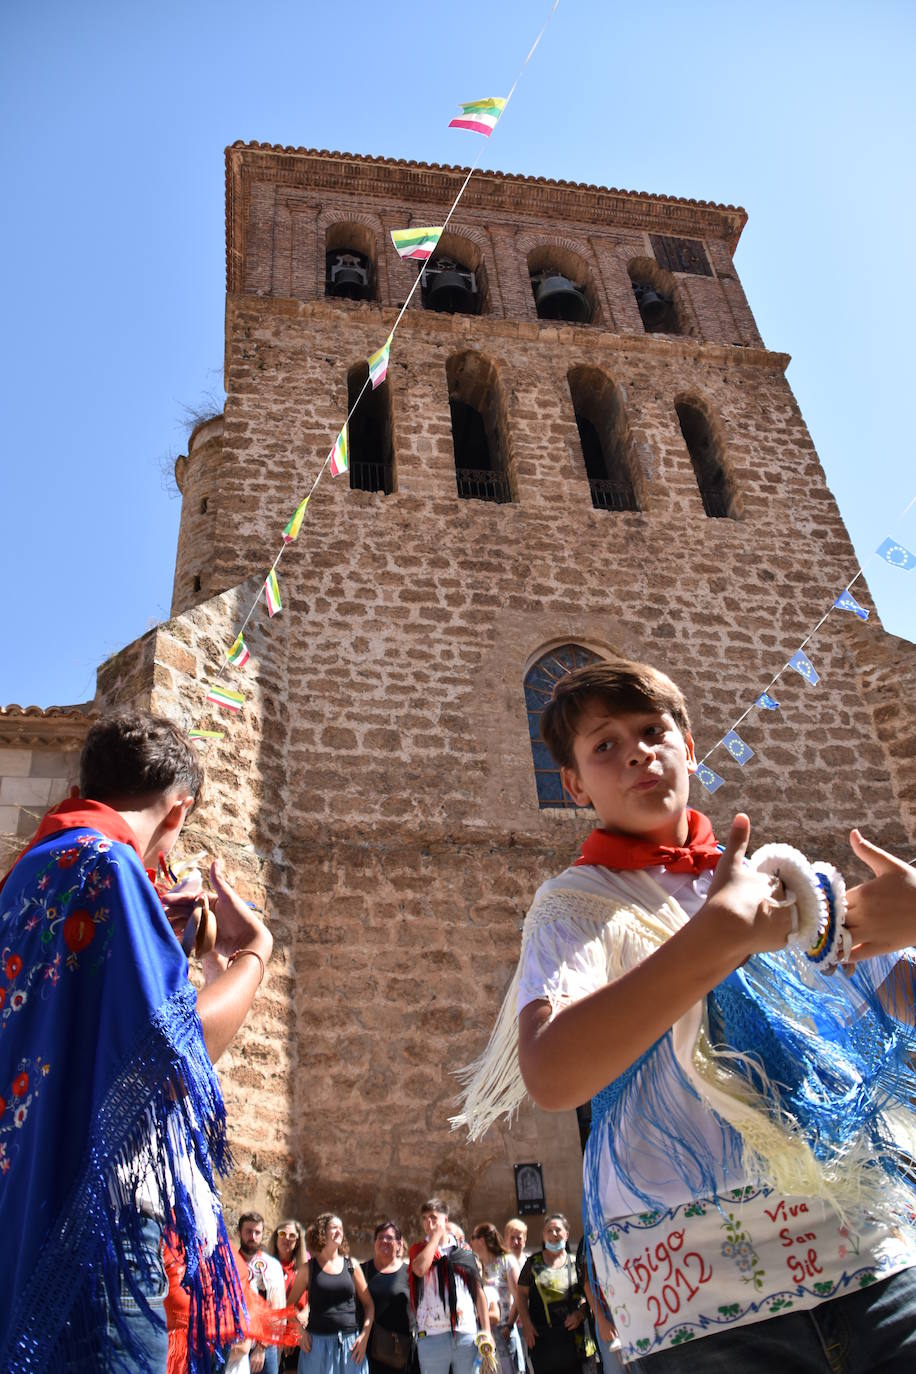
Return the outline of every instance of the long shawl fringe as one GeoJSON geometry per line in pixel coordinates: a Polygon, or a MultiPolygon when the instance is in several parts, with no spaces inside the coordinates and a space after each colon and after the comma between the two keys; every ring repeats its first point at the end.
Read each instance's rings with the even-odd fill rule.
{"type": "MultiPolygon", "coordinates": [[[[602,1219],[598,1172],[605,1152],[621,1182],[649,1208],[664,1206],[639,1168],[639,1155],[627,1142],[638,1137],[666,1159],[691,1196],[718,1196],[725,1175],[741,1167],[749,1182],[791,1195],[825,1199],[841,1216],[874,1209],[887,1216],[911,1217],[916,1193],[912,1173],[916,1150],[912,1111],[916,1079],[910,1057],[916,1049],[913,1015],[916,968],[907,958],[861,964],[853,976],[810,973],[793,952],[756,956],[722,983],[593,1101],[592,1129],[585,1158],[585,1209],[593,1232],[602,1219]],[[722,1155],[718,1158],[674,1096],[664,1090],[665,1079],[706,1103],[725,1128],[722,1155]]],[[[686,913],[646,873],[607,873],[609,896],[555,888],[534,902],[523,927],[521,964],[537,931],[551,922],[563,922],[564,931],[600,945],[608,981],[618,977],[687,922],[686,913]]],[[[484,1054],[460,1072],[463,1111],[451,1120],[477,1140],[502,1115],[511,1121],[525,1096],[517,1055],[517,969],[484,1054]]],[[[563,1006],[562,977],[551,1010],[563,1006]]]]}
{"type": "Polygon", "coordinates": [[[98,1369],[133,1370],[147,1367],[120,1312],[125,1292],[155,1322],[140,1285],[151,1280],[157,1258],[145,1249],[140,1235],[146,1217],[138,1202],[139,1191],[170,1222],[187,1267],[183,1286],[190,1292],[189,1371],[202,1374],[211,1369],[211,1345],[226,1345],[243,1337],[245,1315],[244,1301],[214,1187],[213,1168],[222,1173],[229,1167],[225,1111],[214,1070],[204,1047],[192,986],[186,982],[157,1012],[145,1039],[129,1058],[130,1068],[111,1086],[95,1122],[84,1166],[62,1211],[62,1224],[48,1238],[40,1261],[22,1295],[12,1327],[18,1336],[8,1354],[13,1368],[22,1373],[66,1368],[73,1374],[94,1374],[98,1369]],[[112,1350],[106,1336],[106,1310],[126,1348],[122,1357],[112,1350]],[[210,1235],[210,1253],[206,1255],[200,1237],[210,1235]]]}

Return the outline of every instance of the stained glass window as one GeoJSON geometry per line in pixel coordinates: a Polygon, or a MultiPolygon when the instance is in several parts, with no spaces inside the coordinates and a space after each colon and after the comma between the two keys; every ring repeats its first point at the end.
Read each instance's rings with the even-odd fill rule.
{"type": "Polygon", "coordinates": [[[555,683],[569,671],[599,660],[599,656],[580,645],[570,643],[550,651],[541,657],[529,670],[525,678],[524,689],[538,800],[541,809],[550,808],[579,809],[562,785],[559,767],[553,760],[539,733],[540,718],[549,700],[555,683]]]}

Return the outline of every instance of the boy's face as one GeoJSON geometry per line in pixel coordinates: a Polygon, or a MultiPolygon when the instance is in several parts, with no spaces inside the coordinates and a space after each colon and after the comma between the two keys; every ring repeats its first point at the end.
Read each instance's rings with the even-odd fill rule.
{"type": "Polygon", "coordinates": [[[687,836],[686,808],[690,774],[697,768],[692,736],[683,735],[668,712],[651,709],[617,714],[597,700],[587,704],[578,726],[573,751],[574,767],[561,769],[564,784],[578,805],[593,805],[604,829],[652,839],[658,843],[682,844],[687,836]]]}

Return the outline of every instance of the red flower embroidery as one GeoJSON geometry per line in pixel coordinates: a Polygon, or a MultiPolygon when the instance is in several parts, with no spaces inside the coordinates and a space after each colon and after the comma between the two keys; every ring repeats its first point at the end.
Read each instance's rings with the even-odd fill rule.
{"type": "Polygon", "coordinates": [[[14,1097],[22,1097],[28,1092],[29,1082],[29,1077],[27,1073],[23,1072],[14,1079],[12,1085],[12,1093],[14,1097]]]}
{"type": "Polygon", "coordinates": [[[71,848],[63,852],[58,859],[58,866],[61,868],[68,868],[74,865],[78,861],[79,855],[79,849],[75,848],[71,848]]]}
{"type": "Polygon", "coordinates": [[[7,989],[0,987],[0,1009],[2,1009],[5,1003],[6,997],[6,990],[7,989]]]}
{"type": "Polygon", "coordinates": [[[72,913],[65,921],[63,927],[63,935],[64,941],[68,948],[75,952],[79,952],[86,948],[93,940],[95,932],[95,927],[88,909],[81,909],[72,913]]]}
{"type": "Polygon", "coordinates": [[[11,981],[15,979],[23,967],[21,956],[15,954],[9,956],[5,965],[5,972],[7,979],[11,981]]]}
{"type": "Polygon", "coordinates": [[[0,1118],[3,1114],[5,1112],[7,1103],[5,1098],[0,1097],[0,1118]]]}

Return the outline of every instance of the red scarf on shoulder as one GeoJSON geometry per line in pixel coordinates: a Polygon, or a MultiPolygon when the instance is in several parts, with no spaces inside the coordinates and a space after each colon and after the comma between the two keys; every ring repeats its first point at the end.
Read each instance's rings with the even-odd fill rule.
{"type": "Polygon", "coordinates": [[[35,846],[52,834],[77,829],[88,829],[102,834],[107,838],[130,846],[143,861],[134,832],[118,812],[105,804],[85,798],[73,798],[65,800],[47,812],[32,839],[18,856],[0,882],[1,891],[15,865],[35,846]]]}
{"type": "Polygon", "coordinates": [[[662,865],[670,872],[698,875],[705,870],[715,868],[721,856],[710,821],[704,814],[689,808],[686,813],[688,821],[688,833],[685,846],[662,845],[641,837],[616,833],[600,828],[593,830],[583,844],[581,854],[574,866],[595,865],[614,870],[635,870],[662,865]]]}

